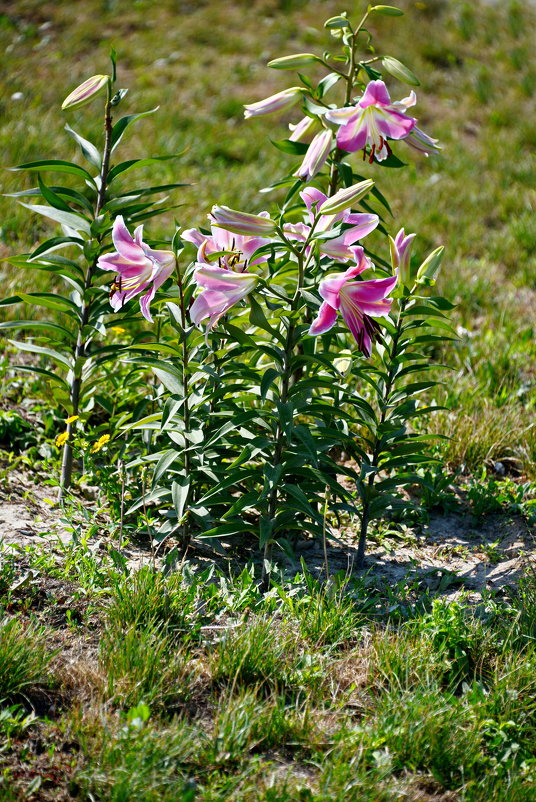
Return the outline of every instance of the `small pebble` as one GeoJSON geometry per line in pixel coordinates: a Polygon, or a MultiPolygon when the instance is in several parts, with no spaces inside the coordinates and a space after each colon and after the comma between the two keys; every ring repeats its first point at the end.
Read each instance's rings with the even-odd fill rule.
{"type": "Polygon", "coordinates": [[[494,472],[500,476],[504,476],[506,472],[505,465],[501,462],[495,462],[493,466],[493,468],[494,472]]]}

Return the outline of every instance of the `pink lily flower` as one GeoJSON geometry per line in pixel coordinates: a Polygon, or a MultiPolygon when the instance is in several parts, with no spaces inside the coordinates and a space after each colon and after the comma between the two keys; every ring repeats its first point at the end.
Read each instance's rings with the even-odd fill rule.
{"type": "Polygon", "coordinates": [[[320,253],[342,261],[348,261],[356,258],[355,251],[361,249],[354,244],[376,228],[379,223],[379,218],[376,214],[352,213],[346,209],[336,214],[318,215],[318,210],[327,199],[327,196],[315,187],[309,187],[299,194],[307,207],[310,223],[285,224],[284,231],[289,239],[305,242],[309,237],[312,227],[316,220],[315,232],[325,232],[332,228],[334,224],[342,222],[351,226],[335,238],[317,241],[319,245],[320,253]]]}
{"type": "Polygon", "coordinates": [[[311,325],[308,333],[314,336],[326,333],[336,324],[338,310],[355,339],[359,349],[366,357],[370,356],[372,351],[372,342],[379,330],[379,324],[372,318],[388,316],[393,301],[387,297],[397,283],[397,276],[387,278],[362,281],[352,280],[366,269],[372,267],[370,260],[366,257],[362,248],[356,248],[356,264],[344,272],[332,274],[319,283],[319,293],[324,300],[320,307],[318,315],[311,325]]]}
{"type": "Polygon", "coordinates": [[[416,120],[404,113],[409,103],[405,106],[392,102],[384,81],[379,80],[369,82],[363,95],[354,106],[328,111],[325,115],[326,119],[340,126],[337,135],[337,143],[340,148],[348,152],[354,152],[370,146],[370,162],[375,158],[380,162],[389,156],[390,149],[386,138],[397,140],[406,138],[416,125],[416,120]]]}
{"type": "Polygon", "coordinates": [[[142,240],[143,224],[137,227],[132,238],[125,224],[122,216],[118,216],[113,223],[112,236],[116,251],[99,257],[97,267],[107,271],[114,271],[118,274],[111,287],[110,302],[113,310],[117,311],[138,294],[148,289],[147,293],[140,298],[140,310],[149,323],[153,322],[149,307],[157,290],[172,273],[175,265],[175,257],[172,251],[153,250],[142,240]]]}
{"type": "Polygon", "coordinates": [[[191,306],[190,315],[193,322],[197,325],[204,319],[209,318],[209,328],[213,328],[222,316],[233,306],[252,291],[259,280],[259,276],[246,271],[239,273],[225,268],[200,264],[194,274],[194,279],[198,285],[204,288],[191,306]]]}
{"type": "Polygon", "coordinates": [[[300,167],[293,175],[307,181],[314,177],[320,170],[326,161],[331,150],[333,137],[332,131],[324,129],[321,133],[316,134],[309,146],[303,161],[300,167]]]}
{"type": "Polygon", "coordinates": [[[221,317],[233,306],[252,291],[259,280],[259,276],[248,271],[248,267],[262,267],[267,259],[263,255],[253,258],[256,251],[263,245],[267,244],[271,240],[263,237],[234,234],[214,224],[211,227],[211,235],[207,236],[194,229],[183,231],[182,238],[198,246],[197,259],[197,268],[194,274],[194,280],[203,290],[196,298],[190,310],[191,319],[197,325],[205,319],[209,317],[209,328],[213,328],[221,317]]]}

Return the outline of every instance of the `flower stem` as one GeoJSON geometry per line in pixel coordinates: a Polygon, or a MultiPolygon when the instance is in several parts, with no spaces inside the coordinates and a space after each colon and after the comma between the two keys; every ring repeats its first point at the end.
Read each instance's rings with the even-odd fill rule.
{"type": "MultiPolygon", "coordinates": [[[[368,476],[363,499],[363,506],[358,547],[356,558],[356,568],[363,568],[370,515],[370,505],[374,483],[378,472],[377,467],[381,446],[381,438],[376,431],[370,464],[373,469],[368,476]]],[[[389,399],[392,391],[397,369],[396,359],[398,355],[398,347],[402,329],[403,316],[409,298],[401,299],[395,329],[389,354],[390,360],[390,365],[387,378],[380,399],[381,413],[380,417],[379,428],[385,423],[387,415],[389,399]]]]}
{"type": "MultiPolygon", "coordinates": [[[[87,357],[87,349],[89,338],[84,336],[84,332],[89,320],[91,309],[91,299],[88,295],[96,268],[98,257],[98,253],[89,264],[85,278],[83,296],[83,303],[80,314],[76,344],[73,353],[73,376],[70,390],[71,412],[70,417],[78,416],[82,383],[82,374],[83,366],[87,357]]],[[[100,182],[95,209],[95,219],[99,215],[105,202],[112,144],[112,121],[111,110],[112,88],[109,82],[104,119],[104,145],[103,156],[100,173],[100,182]]],[[[58,500],[62,502],[65,492],[71,485],[73,465],[73,454],[71,438],[73,429],[73,422],[67,424],[67,430],[68,438],[64,444],[58,500]]]]}
{"type": "MultiPolygon", "coordinates": [[[[188,324],[186,304],[185,301],[183,277],[181,273],[177,258],[176,260],[176,267],[177,281],[179,292],[181,314],[182,342],[182,363],[181,368],[184,400],[183,405],[183,414],[185,445],[183,459],[184,476],[188,478],[190,475],[190,442],[188,438],[190,427],[189,386],[189,352],[186,332],[188,324]]],[[[183,550],[187,549],[190,541],[189,520],[187,511],[184,520],[182,530],[182,542],[183,550]]]]}
{"type": "MultiPolygon", "coordinates": [[[[304,251],[297,253],[298,263],[298,281],[295,293],[292,299],[284,351],[284,359],[281,377],[281,388],[280,401],[282,405],[287,403],[290,389],[293,383],[294,373],[292,366],[292,359],[294,351],[296,329],[295,314],[301,299],[301,291],[304,281],[304,251]]],[[[270,536],[266,542],[264,548],[261,582],[261,589],[266,592],[269,588],[274,539],[270,536]]],[[[285,433],[280,417],[277,424],[275,443],[275,448],[272,466],[275,470],[281,465],[284,452],[285,433]]],[[[277,509],[278,489],[276,481],[270,492],[268,503],[268,518],[273,524],[277,509]]]]}

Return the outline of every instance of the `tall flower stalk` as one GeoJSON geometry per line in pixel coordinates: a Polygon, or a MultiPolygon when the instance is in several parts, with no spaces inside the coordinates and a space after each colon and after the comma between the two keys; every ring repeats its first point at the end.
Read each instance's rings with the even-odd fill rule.
{"type": "MultiPolygon", "coordinates": [[[[72,443],[73,427],[79,415],[79,407],[85,361],[87,357],[87,347],[92,335],[87,329],[92,309],[93,299],[89,293],[97,268],[100,247],[103,237],[103,233],[97,233],[95,237],[98,247],[94,247],[92,239],[87,244],[88,253],[95,253],[87,268],[84,283],[76,342],[73,352],[74,366],[70,389],[71,414],[68,420],[66,432],[67,436],[63,449],[59,493],[59,501],[63,499],[65,492],[71,487],[73,464],[73,448],[72,443]]],[[[94,223],[96,223],[106,201],[107,184],[112,146],[113,121],[112,116],[112,98],[113,84],[112,79],[108,79],[106,86],[107,95],[104,110],[104,143],[101,167],[99,174],[98,191],[95,207],[94,223]]]]}

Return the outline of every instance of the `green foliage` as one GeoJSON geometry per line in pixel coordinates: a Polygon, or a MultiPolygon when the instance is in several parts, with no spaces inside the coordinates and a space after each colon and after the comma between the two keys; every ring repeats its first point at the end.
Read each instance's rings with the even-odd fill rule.
{"type": "Polygon", "coordinates": [[[50,664],[56,653],[46,642],[46,629],[37,625],[25,622],[14,617],[8,618],[5,613],[0,623],[0,700],[12,700],[19,697],[31,699],[32,693],[51,686],[54,682],[49,670],[50,664]]]}
{"type": "Polygon", "coordinates": [[[100,655],[101,663],[107,674],[107,683],[104,691],[108,699],[124,709],[144,702],[158,709],[165,707],[173,709],[180,701],[184,701],[189,693],[189,673],[185,668],[186,656],[178,650],[173,636],[167,633],[163,625],[150,622],[144,627],[112,621],[106,627],[101,638],[100,655]]]}
{"type": "Polygon", "coordinates": [[[189,640],[197,634],[201,623],[197,611],[197,589],[194,584],[187,585],[180,574],[172,574],[166,577],[160,572],[146,566],[131,574],[125,575],[115,580],[110,601],[106,611],[107,624],[112,631],[120,631],[131,626],[143,631],[146,627],[159,626],[172,637],[189,640]]]}
{"type": "Polygon", "coordinates": [[[304,692],[310,695],[315,692],[322,680],[322,660],[312,651],[300,649],[289,631],[285,629],[277,619],[272,617],[259,617],[242,623],[238,626],[230,628],[216,646],[210,658],[211,676],[215,683],[231,683],[240,686],[253,684],[257,687],[290,692],[299,696],[304,692]]]}

